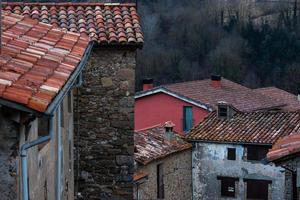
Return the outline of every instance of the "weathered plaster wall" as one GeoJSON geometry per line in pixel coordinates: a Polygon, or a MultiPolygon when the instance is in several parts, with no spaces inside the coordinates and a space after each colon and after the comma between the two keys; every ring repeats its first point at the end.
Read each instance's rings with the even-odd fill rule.
{"type": "Polygon", "coordinates": [[[106,50],[94,49],[91,55],[83,74],[83,85],[79,90],[79,112],[75,122],[80,126],[76,128],[76,141],[75,146],[78,151],[75,169],[79,175],[77,181],[78,192],[80,193],[79,197],[90,199],[132,199],[133,152],[134,148],[133,131],[134,86],[135,68],[136,63],[135,56],[135,51],[119,50],[106,50]]]}
{"type": "Polygon", "coordinates": [[[189,200],[192,198],[192,194],[191,159],[191,150],[187,150],[182,152],[171,155],[163,159],[156,161],[150,163],[145,166],[139,166],[136,172],[143,172],[148,174],[148,180],[137,187],[134,187],[134,199],[137,199],[137,191],[139,194],[139,199],[146,200],[157,199],[157,164],[163,164],[164,183],[165,199],[170,200],[189,200]]]}
{"type": "Polygon", "coordinates": [[[240,178],[236,192],[237,199],[245,199],[246,193],[246,188],[243,179],[245,178],[254,179],[271,180],[273,184],[269,188],[271,191],[270,199],[275,200],[280,200],[284,199],[284,194],[285,174],[282,168],[269,165],[264,165],[259,162],[248,162],[243,160],[244,151],[244,147],[240,145],[221,144],[205,143],[200,143],[196,143],[192,154],[193,164],[193,195],[195,200],[203,200],[224,199],[226,198],[221,198],[220,182],[217,178],[217,176],[221,176],[236,177],[240,178]],[[227,160],[227,148],[236,148],[236,161],[227,160]]]}
{"type": "Polygon", "coordinates": [[[0,107],[0,199],[7,200],[13,200],[17,199],[17,190],[18,192],[17,183],[17,171],[18,167],[16,158],[18,153],[18,146],[19,134],[18,130],[19,128],[16,123],[8,119],[3,108],[4,107],[0,107]]]}
{"type": "MultiPolygon", "coordinates": [[[[52,140],[46,143],[43,147],[39,149],[38,146],[31,148],[28,152],[28,168],[29,186],[30,200],[55,199],[55,195],[56,175],[57,169],[56,165],[57,161],[57,113],[55,111],[53,121],[54,119],[54,134],[52,140]]],[[[63,124],[61,132],[62,136],[62,169],[61,174],[61,198],[64,200],[68,199],[70,200],[74,199],[74,190],[73,167],[73,160],[72,162],[73,154],[73,143],[72,139],[73,133],[73,112],[68,112],[68,101],[66,96],[61,106],[63,106],[63,110],[64,120],[62,120],[63,124]]],[[[28,134],[28,138],[27,142],[34,140],[38,138],[38,118],[30,123],[30,130],[28,134]]],[[[20,146],[24,143],[25,131],[24,127],[22,127],[20,140],[21,140],[20,146]]]]}

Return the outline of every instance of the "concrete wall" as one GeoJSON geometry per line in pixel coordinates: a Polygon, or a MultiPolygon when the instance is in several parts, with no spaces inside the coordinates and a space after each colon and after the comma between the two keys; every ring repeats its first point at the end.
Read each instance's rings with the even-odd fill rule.
{"type": "Polygon", "coordinates": [[[284,170],[280,167],[276,167],[272,165],[263,165],[258,161],[256,162],[244,161],[243,158],[245,151],[244,147],[240,145],[220,144],[206,143],[196,143],[192,153],[193,171],[193,195],[195,200],[202,200],[225,199],[220,197],[221,191],[220,181],[217,178],[217,176],[223,176],[240,178],[236,188],[236,199],[246,199],[246,186],[243,180],[244,178],[252,179],[269,180],[273,182],[269,187],[269,199],[276,200],[280,200],[284,199],[284,195],[285,175],[284,170]],[[236,148],[236,161],[227,160],[227,148],[236,148]]]}
{"type": "Polygon", "coordinates": [[[157,199],[157,165],[161,163],[163,167],[165,199],[168,200],[190,200],[192,197],[192,191],[191,156],[191,150],[187,150],[182,152],[171,155],[163,159],[156,161],[150,163],[145,166],[139,166],[136,172],[143,172],[148,174],[148,180],[137,187],[136,185],[134,188],[134,199],[137,199],[137,191],[139,194],[139,199],[144,200],[157,199]]]}
{"type": "MultiPolygon", "coordinates": [[[[0,190],[1,194],[0,199],[6,200],[15,199],[21,199],[21,191],[22,187],[21,180],[21,167],[19,154],[19,150],[24,143],[27,142],[32,141],[38,138],[38,122],[41,118],[36,118],[29,123],[23,124],[28,115],[19,111],[13,110],[9,108],[5,108],[5,112],[3,112],[3,106],[0,110],[0,163],[0,190]],[[6,113],[10,113],[8,116],[6,113]]],[[[56,168],[57,156],[57,113],[54,113],[54,135],[52,140],[43,144],[43,145],[36,146],[28,150],[28,164],[29,196],[30,200],[55,199],[55,186],[57,167],[56,168]]],[[[61,178],[62,183],[61,192],[62,199],[67,200],[65,199],[74,200],[73,160],[73,112],[68,112],[68,96],[64,100],[63,105],[64,125],[62,129],[62,155],[63,153],[62,168],[63,168],[61,178]]],[[[45,135],[49,135],[46,131],[45,135]]]]}
{"type": "Polygon", "coordinates": [[[75,136],[76,140],[75,145],[77,150],[75,167],[76,173],[78,197],[84,199],[132,199],[132,193],[133,187],[132,183],[133,167],[133,152],[134,148],[133,131],[134,122],[133,118],[134,100],[134,87],[135,67],[136,63],[135,56],[135,51],[123,50],[108,50],[94,49],[83,73],[83,86],[79,89],[78,94],[79,109],[75,107],[76,112],[75,114],[76,118],[75,123],[79,125],[75,127],[76,132],[75,136]]]}
{"type": "Polygon", "coordinates": [[[202,121],[209,113],[208,111],[193,105],[171,96],[163,93],[162,93],[152,95],[136,99],[135,104],[135,130],[146,128],[168,121],[172,121],[175,125],[174,130],[179,133],[184,133],[183,128],[183,106],[192,106],[193,112],[194,125],[195,125],[202,121]]]}

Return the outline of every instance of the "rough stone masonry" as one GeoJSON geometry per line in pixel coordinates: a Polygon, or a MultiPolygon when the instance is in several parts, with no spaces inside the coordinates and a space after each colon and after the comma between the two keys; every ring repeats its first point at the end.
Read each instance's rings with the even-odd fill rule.
{"type": "Polygon", "coordinates": [[[134,142],[133,135],[134,123],[133,119],[134,105],[134,86],[135,76],[136,54],[135,50],[113,50],[94,49],[91,55],[88,63],[83,73],[83,85],[78,89],[77,100],[75,93],[75,104],[77,102],[74,113],[75,117],[75,145],[76,149],[75,174],[76,183],[77,187],[78,199],[133,199],[133,183],[132,185],[133,165],[134,142]]]}

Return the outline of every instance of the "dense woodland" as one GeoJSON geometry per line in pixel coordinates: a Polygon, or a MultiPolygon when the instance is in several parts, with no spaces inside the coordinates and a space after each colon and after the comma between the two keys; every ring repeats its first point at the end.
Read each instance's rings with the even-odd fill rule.
{"type": "Polygon", "coordinates": [[[287,1],[235,0],[211,0],[139,0],[139,6],[145,37],[145,45],[138,55],[138,63],[136,76],[137,82],[137,89],[140,89],[142,78],[153,77],[156,84],[161,84],[207,78],[212,74],[220,74],[225,77],[253,88],[274,85],[292,92],[297,93],[300,86],[300,20],[299,13],[300,1],[294,0],[287,1]]]}

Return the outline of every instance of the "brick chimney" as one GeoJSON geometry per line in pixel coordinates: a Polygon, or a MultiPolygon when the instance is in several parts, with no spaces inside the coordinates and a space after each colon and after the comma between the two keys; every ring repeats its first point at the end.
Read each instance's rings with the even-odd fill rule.
{"type": "Polygon", "coordinates": [[[143,82],[143,91],[151,89],[154,87],[153,80],[152,78],[146,78],[148,79],[144,79],[143,82]]]}
{"type": "Polygon", "coordinates": [[[211,78],[211,86],[215,88],[221,88],[221,76],[219,75],[212,75],[211,78]]]}

